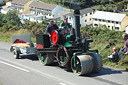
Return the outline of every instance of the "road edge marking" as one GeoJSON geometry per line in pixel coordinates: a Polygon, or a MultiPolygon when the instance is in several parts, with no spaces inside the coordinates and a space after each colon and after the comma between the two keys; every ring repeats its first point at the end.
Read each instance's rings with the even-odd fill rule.
{"type": "Polygon", "coordinates": [[[23,71],[27,72],[31,72],[27,70],[22,68],[8,63],[1,61],[0,62],[0,63],[10,66],[14,68],[16,68],[23,71]]]}

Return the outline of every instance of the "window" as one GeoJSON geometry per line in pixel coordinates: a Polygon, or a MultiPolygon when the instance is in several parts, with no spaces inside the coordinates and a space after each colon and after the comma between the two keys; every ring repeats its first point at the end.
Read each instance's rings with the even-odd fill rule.
{"type": "Polygon", "coordinates": [[[87,22],[87,20],[84,21],[87,22]]]}
{"type": "Polygon", "coordinates": [[[36,8],[39,10],[41,10],[41,8],[36,8]]]}
{"type": "Polygon", "coordinates": [[[102,21],[105,22],[105,20],[102,21]]]}
{"type": "Polygon", "coordinates": [[[43,11],[45,9],[42,8],[41,10],[43,11]]]}
{"type": "Polygon", "coordinates": [[[90,22],[92,20],[90,17],[90,22]]]}
{"type": "Polygon", "coordinates": [[[119,30],[119,27],[115,27],[115,30],[119,30]]]}
{"type": "Polygon", "coordinates": [[[92,15],[92,13],[89,14],[92,15]]]}
{"type": "Polygon", "coordinates": [[[51,12],[51,10],[48,11],[51,12]]]}
{"type": "Polygon", "coordinates": [[[71,17],[68,18],[71,19],[71,17]]]}
{"type": "Polygon", "coordinates": [[[109,23],[110,23],[109,19],[108,22],[109,23]]]}
{"type": "Polygon", "coordinates": [[[87,16],[87,14],[84,15],[87,16]]]}
{"type": "Polygon", "coordinates": [[[114,21],[111,22],[114,23],[114,21]]]}
{"type": "Polygon", "coordinates": [[[101,21],[101,19],[98,20],[101,21]]]}
{"type": "Polygon", "coordinates": [[[94,24],[94,26],[98,26],[98,24],[94,24]]]}
{"type": "Polygon", "coordinates": [[[94,20],[97,21],[97,19],[94,20]]]}
{"type": "Polygon", "coordinates": [[[107,27],[110,28],[110,26],[107,27]]]}
{"type": "Polygon", "coordinates": [[[47,8],[46,11],[49,11],[47,8]]]}
{"type": "Polygon", "coordinates": [[[119,24],[119,22],[116,22],[116,24],[119,24]]]}
{"type": "Polygon", "coordinates": [[[32,9],[33,9],[33,7],[29,7],[32,9]]]}

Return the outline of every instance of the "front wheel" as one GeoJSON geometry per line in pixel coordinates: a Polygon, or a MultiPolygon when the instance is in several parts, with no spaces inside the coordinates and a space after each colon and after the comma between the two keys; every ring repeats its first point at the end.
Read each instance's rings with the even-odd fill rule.
{"type": "Polygon", "coordinates": [[[92,57],[89,55],[77,55],[76,57],[72,57],[71,62],[71,68],[74,73],[78,75],[83,75],[91,73],[93,69],[93,64],[92,57]]]}

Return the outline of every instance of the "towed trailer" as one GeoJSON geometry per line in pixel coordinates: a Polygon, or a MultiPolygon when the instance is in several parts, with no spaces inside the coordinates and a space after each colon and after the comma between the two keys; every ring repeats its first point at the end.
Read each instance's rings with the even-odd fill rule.
{"type": "Polygon", "coordinates": [[[30,34],[26,34],[24,35],[20,35],[12,36],[12,45],[10,49],[11,50],[9,51],[14,53],[14,58],[18,59],[20,56],[20,54],[24,54],[27,55],[32,54],[33,55],[37,55],[36,44],[37,43],[31,43],[31,35],[30,34]]]}

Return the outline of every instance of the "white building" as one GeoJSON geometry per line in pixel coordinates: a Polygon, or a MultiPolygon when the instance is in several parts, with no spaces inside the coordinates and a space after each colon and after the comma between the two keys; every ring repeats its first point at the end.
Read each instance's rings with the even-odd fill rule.
{"type": "Polygon", "coordinates": [[[46,17],[42,15],[38,15],[30,13],[26,13],[21,15],[22,16],[22,20],[26,21],[27,20],[34,22],[36,22],[41,23],[45,18],[46,17]]]}
{"type": "Polygon", "coordinates": [[[125,26],[127,26],[128,24],[128,16],[125,14],[116,13],[110,12],[98,11],[97,10],[93,16],[93,27],[97,27],[101,25],[106,25],[110,30],[114,30],[125,31],[125,26]]]}
{"type": "MultiPolygon", "coordinates": [[[[86,27],[84,26],[92,25],[93,24],[92,15],[93,15],[95,10],[92,8],[87,8],[80,10],[80,21],[81,27],[86,27]]],[[[71,23],[73,27],[75,27],[75,23],[74,14],[72,13],[68,13],[70,14],[67,14],[63,17],[67,16],[65,17],[68,17],[68,22],[71,23]]]]}
{"type": "Polygon", "coordinates": [[[25,5],[31,0],[14,0],[11,2],[11,6],[16,8],[18,12],[24,12],[25,10],[25,5]]]}
{"type": "Polygon", "coordinates": [[[37,16],[32,17],[31,16],[30,21],[41,23],[45,18],[45,16],[41,15],[37,15],[37,16]]]}
{"type": "Polygon", "coordinates": [[[6,5],[6,7],[11,7],[11,2],[7,2],[6,5]]]}
{"type": "Polygon", "coordinates": [[[1,13],[3,14],[7,14],[7,12],[11,11],[15,11],[17,9],[13,7],[9,7],[11,8],[5,8],[1,9],[1,13]]]}
{"type": "Polygon", "coordinates": [[[30,4],[29,8],[30,6],[30,12],[38,15],[43,15],[47,17],[48,18],[53,18],[55,16],[58,11],[62,11],[63,9],[63,7],[58,5],[45,3],[40,1],[34,1],[30,4]]]}

